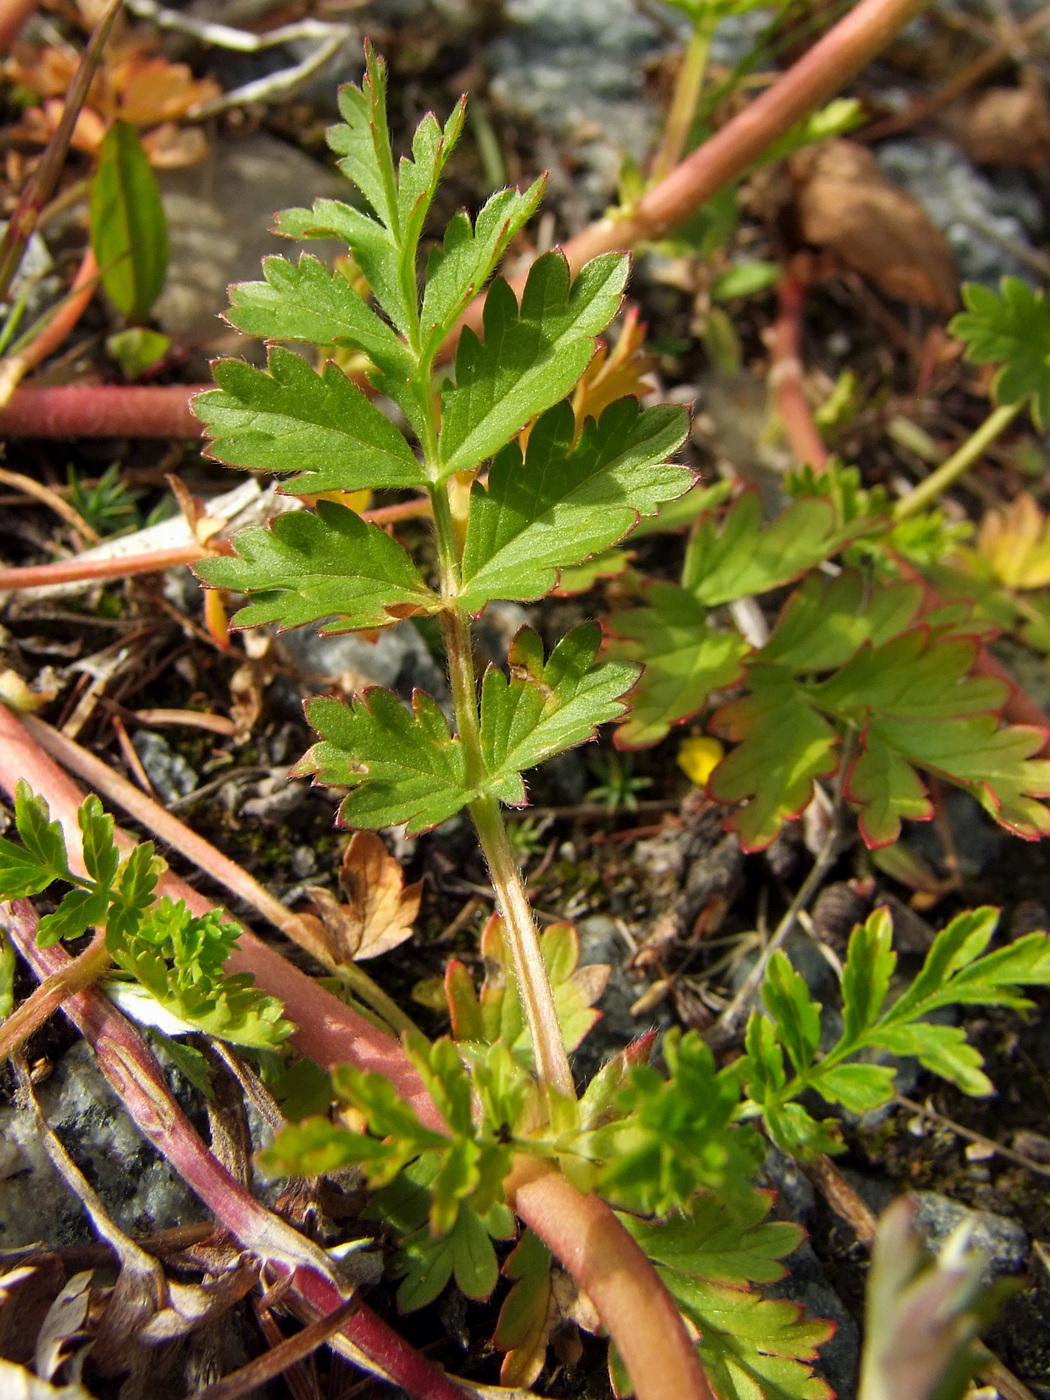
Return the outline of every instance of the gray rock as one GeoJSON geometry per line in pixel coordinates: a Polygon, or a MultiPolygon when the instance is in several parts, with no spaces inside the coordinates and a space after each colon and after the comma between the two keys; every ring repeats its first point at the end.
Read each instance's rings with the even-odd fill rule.
{"type": "MultiPolygon", "coordinates": [[[[312,160],[296,148],[262,133],[240,141],[217,141],[204,161],[186,168],[157,172],[169,228],[170,257],[166,284],[153,312],[165,333],[194,343],[244,354],[249,341],[224,330],[218,318],[228,305],[228,285],[233,282],[258,279],[260,259],[273,253],[297,257],[296,245],[271,233],[275,211],[294,206],[311,205],[317,196],[345,198],[351,188],[335,171],[312,160]]],[[[314,253],[336,246],[320,242],[309,245],[314,253]]]]}
{"type": "Polygon", "coordinates": [[[1010,252],[1010,245],[1031,246],[1032,238],[1042,234],[1043,219],[1039,203],[1022,175],[1015,171],[998,171],[988,176],[979,173],[955,145],[941,140],[912,139],[886,143],[877,154],[882,169],[920,201],[950,241],[961,279],[995,284],[1003,273],[1031,279],[1031,270],[1010,252]]]}
{"type": "Polygon", "coordinates": [[[646,981],[633,981],[623,965],[630,951],[615,920],[603,915],[595,915],[579,921],[577,928],[580,941],[580,965],[605,964],[611,968],[608,986],[599,1004],[603,1017],[585,1039],[573,1057],[576,1070],[585,1082],[608,1060],[632,1041],[653,1029],[664,1030],[670,1023],[670,1016],[665,1004],[661,1003],[642,1016],[631,1015],[631,1007],[650,984],[646,981]]]}
{"type": "MultiPolygon", "coordinates": [[[[206,1219],[206,1213],[182,1181],[141,1136],[95,1065],[91,1049],[81,1040],[65,1054],[51,1077],[37,1091],[46,1117],[72,1157],[102,1197],[115,1222],[128,1234],[135,1235],[206,1219]]],[[[87,1216],[51,1165],[40,1143],[36,1115],[10,1107],[0,1109],[0,1140],[5,1146],[6,1176],[0,1183],[0,1249],[9,1250],[40,1242],[54,1248],[95,1239],[87,1216]]]]}
{"type": "Polygon", "coordinates": [[[938,1252],[959,1225],[967,1224],[973,1228],[968,1240],[970,1248],[987,1255],[986,1280],[1002,1274],[1014,1273],[1024,1268],[1028,1255],[1028,1235],[1016,1221],[992,1212],[975,1211],[936,1192],[920,1191],[914,1194],[918,1207],[915,1223],[930,1249],[938,1252]]]}
{"type": "Polygon", "coordinates": [[[816,1190],[809,1178],[795,1160],[770,1143],[767,1149],[759,1185],[775,1191],[791,1219],[802,1225],[808,1225],[811,1220],[816,1201],[816,1190]]]}
{"type": "Polygon", "coordinates": [[[808,1317],[826,1319],[835,1323],[835,1332],[821,1348],[813,1365],[815,1372],[827,1381],[837,1396],[846,1397],[855,1395],[860,1361],[860,1333],[856,1322],[832,1287],[812,1246],[807,1239],[784,1261],[790,1272],[779,1282],[763,1287],[766,1297],[787,1299],[799,1305],[808,1317]]]}
{"type": "Polygon", "coordinates": [[[374,643],[349,632],[320,637],[310,627],[282,633],[280,641],[286,653],[307,678],[325,682],[349,680],[354,692],[378,685],[394,690],[406,700],[417,686],[442,702],[447,701],[447,687],[443,673],[427,648],[418,630],[408,621],[381,631],[374,643]]]}
{"type": "Polygon", "coordinates": [[[596,197],[614,190],[622,149],[641,159],[652,146],[660,118],[644,96],[643,62],[667,45],[657,25],[630,0],[578,0],[569,6],[558,0],[507,0],[506,15],[516,26],[489,45],[492,96],[509,111],[526,114],[557,137],[575,136],[574,154],[590,173],[590,194],[596,197]]]}
{"type": "Polygon", "coordinates": [[[132,743],[145,771],[162,802],[169,803],[194,791],[198,784],[197,775],[185,759],[171,748],[166,739],[156,732],[143,729],[135,733],[132,743]]]}

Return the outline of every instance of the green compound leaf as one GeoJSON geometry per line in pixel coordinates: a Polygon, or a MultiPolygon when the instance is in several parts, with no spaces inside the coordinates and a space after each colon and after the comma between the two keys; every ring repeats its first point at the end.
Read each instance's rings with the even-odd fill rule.
{"type": "Polygon", "coordinates": [[[924,788],[912,765],[940,775],[969,791],[997,822],[1025,839],[1035,840],[1050,832],[1050,810],[1036,798],[1050,796],[1050,761],[1035,757],[1045,745],[1045,732],[1028,726],[1000,726],[997,716],[981,714],[950,717],[950,722],[874,717],[861,735],[859,754],[848,772],[844,790],[847,799],[861,808],[860,829],[869,847],[888,845],[898,838],[901,818],[926,819],[933,813],[924,788]]]}
{"type": "Polygon", "coordinates": [[[795,1100],[808,1091],[862,1114],[891,1101],[896,1071],[892,1065],[869,1062],[872,1052],[917,1058],[923,1066],[974,1096],[993,1092],[979,1052],[967,1043],[964,1029],[929,1018],[944,1008],[967,1004],[1000,1005],[1022,1010],[1031,1003],[1021,993],[1022,986],[1050,984],[1050,936],[1033,933],[987,953],[999,912],[986,907],[958,915],[936,938],[917,977],[898,999],[886,1006],[895,965],[890,916],[885,908],[876,910],[851,936],[842,982],[842,1035],[820,1060],[806,1059],[795,1050],[799,1038],[796,999],[762,991],[769,1016],[753,1012],[746,1033],[746,1055],[740,1067],[754,1110],[760,1111],[775,1142],[795,1156],[808,1157],[818,1152],[842,1150],[832,1124],[815,1121],[795,1100]],[[788,1080],[783,1049],[787,1049],[797,1072],[788,1080]]]}
{"type": "Polygon", "coordinates": [[[751,1283],[775,1283],[785,1276],[787,1268],[781,1261],[806,1238],[803,1229],[794,1223],[767,1219],[774,1203],[773,1193],[754,1190],[728,1199],[710,1191],[699,1194],[686,1210],[661,1221],[643,1220],[636,1216],[618,1213],[618,1218],[652,1261],[693,1277],[741,1288],[751,1283]]]}
{"type": "Polygon", "coordinates": [[[494,459],[486,488],[478,482],[473,489],[464,551],[461,605],[475,612],[490,599],[535,599],[556,587],[559,567],[577,564],[624,538],[643,515],[654,515],[662,502],[683,494],[694,481],[690,470],[666,462],[686,437],[688,423],[684,411],[670,406],[641,411],[635,398],[623,398],[607,408],[597,423],[588,419],[576,445],[574,413],[567,401],[556,405],[541,416],[531,431],[524,461],[517,443],[507,444],[494,459]]]}
{"type": "Polygon", "coordinates": [[[110,892],[111,904],[107,919],[107,940],[119,940],[130,938],[146,912],[153,905],[155,888],[164,864],[155,854],[153,842],[145,842],[137,845],[128,855],[115,887],[110,892]]]}
{"type": "Polygon", "coordinates": [[[411,833],[427,830],[456,813],[478,793],[467,786],[465,756],[458,738],[453,738],[437,703],[417,690],[411,714],[391,692],[376,688],[350,705],[326,699],[313,700],[307,707],[310,723],[323,737],[292,770],[295,775],[316,774],[320,783],[354,788],[340,808],[340,822],[352,827],[379,828],[406,823],[411,833]]]}
{"type": "Polygon", "coordinates": [[[16,829],[28,855],[43,869],[53,871],[52,879],[68,877],[69,873],[64,835],[60,822],[50,820],[49,806],[43,797],[35,795],[23,779],[16,784],[15,799],[15,813],[16,829]]]}
{"type": "Polygon", "coordinates": [[[502,190],[491,196],[477,216],[472,227],[466,214],[459,210],[447,226],[441,246],[432,250],[428,262],[421,320],[425,341],[424,356],[432,356],[469,302],[482,288],[498,264],[510,241],[538,208],[547,181],[541,176],[524,194],[515,189],[502,190]]]}
{"type": "Polygon", "coordinates": [[[539,635],[526,628],[516,636],[509,653],[510,677],[493,666],[486,673],[482,687],[481,726],[488,789],[510,805],[525,805],[525,790],[519,774],[547,757],[593,738],[597,725],[622,715],[625,705],[619,700],[637,676],[636,666],[615,662],[594,664],[600,643],[600,629],[591,623],[576,628],[560,641],[545,663],[539,635]]]}
{"type": "Polygon", "coordinates": [[[865,643],[878,647],[904,632],[917,618],[922,599],[922,590],[918,584],[891,583],[873,590],[868,582],[857,570],[847,570],[831,581],[815,573],[807,578],[787,603],[767,644],[761,649],[761,659],[784,666],[796,674],[817,674],[844,666],[865,643]]]}
{"type": "Polygon", "coordinates": [[[46,949],[61,940],[78,938],[90,928],[102,924],[105,920],[109,902],[107,890],[92,890],[74,889],[64,895],[57,909],[39,920],[37,936],[37,944],[46,949]]]}
{"type": "Polygon", "coordinates": [[[993,381],[992,391],[997,402],[1005,405],[1029,400],[1033,420],[1041,431],[1050,419],[1050,312],[1043,289],[1034,290],[1017,277],[1006,276],[1001,279],[999,293],[977,284],[967,284],[962,289],[962,297],[967,310],[955,316],[949,325],[949,333],[967,342],[966,359],[978,364],[1003,362],[993,381]]]}
{"type": "Polygon", "coordinates": [[[279,999],[259,993],[250,974],[224,975],[224,968],[241,930],[216,910],[194,917],[182,902],[166,898],[141,916],[135,928],[107,926],[107,945],[116,964],[135,979],[163,1009],[182,1022],[187,1030],[200,1031],[236,1045],[254,1049],[272,1049],[281,1045],[295,1028],[282,1017],[283,1006],[279,999]]]}
{"type": "Polygon", "coordinates": [[[78,823],[81,830],[84,862],[88,875],[107,893],[115,880],[120,862],[120,857],[113,838],[115,819],[104,811],[100,799],[92,793],[82,804],[78,812],[78,823]]]}
{"type": "Polygon", "coordinates": [[[520,306],[508,283],[498,278],[490,287],[485,304],[483,341],[469,327],[461,334],[456,357],[456,384],[444,390],[439,454],[441,479],[459,470],[474,471],[480,462],[494,454],[535,417],[571,392],[594,351],[594,338],[609,324],[618,309],[628,270],[628,258],[618,254],[603,255],[587,264],[570,284],[569,268],[560,252],[550,252],[532,264],[520,306]]]}
{"type": "Polygon", "coordinates": [[[217,557],[201,562],[196,571],[207,584],[252,595],[251,603],[236,614],[234,626],[253,627],[276,622],[283,630],[330,618],[326,633],[383,627],[410,613],[431,611],[438,601],[423,582],[408,555],[392,537],[341,505],[320,501],[316,512],[297,511],[280,514],[269,528],[254,527],[243,530],[236,537],[237,558],[217,557]]]}
{"type": "Polygon", "coordinates": [[[997,713],[1006,699],[1006,683],[992,678],[967,676],[978,651],[978,643],[970,637],[943,634],[920,626],[875,648],[866,643],[836,675],[808,691],[818,707],[859,723],[870,715],[931,721],[953,720],[967,716],[997,713]]]}
{"type": "Polygon", "coordinates": [[[413,356],[391,327],[370,308],[341,272],[332,272],[317,259],[305,253],[296,264],[276,255],[262,260],[263,281],[234,284],[230,289],[231,306],[225,318],[243,332],[273,341],[298,341],[321,346],[337,346],[362,350],[383,374],[383,387],[403,383],[416,370],[413,356]]]}
{"type": "Polygon", "coordinates": [[[631,711],[615,735],[617,747],[631,749],[646,747],[662,740],[672,725],[699,713],[711,692],[738,684],[745,674],[744,661],[752,649],[738,633],[717,631],[708,621],[708,612],[692,594],[672,583],[653,583],[645,590],[646,607],[613,614],[606,622],[612,634],[606,645],[610,657],[644,662],[644,670],[630,697],[631,711]]]}
{"type": "Polygon", "coordinates": [[[762,986],[762,1000],[777,1026],[778,1037],[786,1050],[796,1072],[803,1073],[811,1066],[819,1046],[821,1033],[820,1006],[811,999],[805,979],[796,971],[784,951],[777,951],[771,959],[762,986]]]}
{"type": "Polygon", "coordinates": [[[700,1330],[699,1355],[718,1400],[755,1400],[760,1394],[766,1400],[832,1400],[833,1393],[825,1381],[814,1375],[808,1363],[816,1359],[819,1348],[834,1334],[834,1323],[804,1317],[802,1307],[790,1301],[763,1298],[760,1294],[691,1278],[659,1266],[658,1272],[682,1311],[700,1330]]]}
{"type": "Polygon", "coordinates": [[[872,526],[862,518],[841,525],[834,504],[823,498],[804,498],[793,503],[769,524],[763,524],[761,499],[756,490],[745,491],[726,513],[719,530],[715,515],[704,516],[687,550],[681,584],[701,603],[710,607],[766,592],[796,578],[841,550],[843,546],[872,526]]]}
{"type": "Polygon", "coordinates": [[[736,1064],[718,1071],[712,1053],[695,1031],[682,1036],[672,1030],[665,1038],[662,1051],[669,1071],[667,1079],[649,1064],[631,1067],[626,1087],[616,1096],[623,1118],[584,1137],[591,1145],[587,1152],[604,1163],[600,1177],[602,1195],[630,1210],[659,1216],[686,1207],[700,1189],[711,1188],[730,1194],[752,1176],[763,1151],[753,1129],[732,1122],[740,1102],[740,1078],[736,1064]]]}
{"type": "Polygon", "coordinates": [[[169,245],[167,223],[158,185],[135,128],[123,121],[114,121],[106,132],[99,151],[99,164],[91,183],[90,216],[92,248],[102,273],[102,286],[119,311],[133,323],[145,319],[163,287],[168,263],[169,245]]]}
{"type": "Polygon", "coordinates": [[[213,368],[219,389],[200,394],[193,405],[213,439],[208,453],[228,465],[280,472],[302,472],[291,485],[303,493],[425,485],[424,474],[401,433],[335,365],[329,365],[319,376],[295,353],[276,347],[269,352],[267,373],[235,360],[222,361],[213,368]]]}
{"type": "Polygon", "coordinates": [[[738,744],[715,769],[708,787],[715,800],[730,803],[748,803],[731,816],[728,826],[738,832],[745,851],[761,850],[770,844],[785,821],[801,812],[812,798],[814,779],[834,773],[838,762],[836,731],[801,697],[790,674],[780,667],[754,665],[749,675],[750,693],[721,707],[712,718],[710,727],[717,735],[738,744]]]}

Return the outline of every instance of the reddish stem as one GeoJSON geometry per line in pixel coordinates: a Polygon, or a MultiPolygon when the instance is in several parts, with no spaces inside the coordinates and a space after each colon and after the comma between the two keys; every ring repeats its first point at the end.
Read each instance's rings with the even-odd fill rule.
{"type": "MultiPolygon", "coordinates": [[[[679,1313],[642,1251],[598,1197],[582,1195],[551,1168],[520,1158],[508,1183],[508,1201],[548,1244],[592,1299],[635,1379],[639,1400],[711,1400],[679,1313]]],[[[325,1067],[351,1062],[383,1074],[411,1103],[422,1120],[440,1129],[444,1122],[425,1093],[398,1042],[386,1037],[247,931],[243,931],[230,970],[251,972],[262,990],[283,999],[288,1016],[299,1026],[292,1042],[325,1067]]],[[[21,776],[50,803],[52,817],[63,824],[73,868],[78,868],[80,837],[76,814],[83,797],[77,786],[38,745],[14,715],[0,705],[0,783],[10,791],[21,776]]],[[[202,913],[215,906],[168,871],[160,882],[159,891],[184,900],[194,912],[202,913]]],[[[117,844],[130,845],[131,839],[117,828],[117,844]]]]}
{"type": "Polygon", "coordinates": [[[37,334],[22,350],[11,356],[11,362],[16,365],[19,378],[40,364],[59,348],[78,323],[92,300],[98,283],[98,264],[90,244],[85,251],[67,297],[37,334]]]}
{"type": "Polygon", "coordinates": [[[194,415],[190,407],[193,397],[214,385],[118,386],[82,385],[46,386],[20,385],[0,413],[0,436],[75,437],[121,437],[200,438],[204,427],[194,415]]]}
{"type": "MultiPolygon", "coordinates": [[[[231,971],[250,971],[263,991],[282,999],[288,1016],[298,1028],[292,1040],[299,1050],[326,1068],[350,1062],[382,1074],[392,1082],[426,1122],[441,1129],[443,1123],[404,1054],[400,1043],[374,1026],[244,928],[229,965],[231,971]]],[[[65,832],[71,868],[82,873],[80,828],[75,817],[84,796],[74,781],[59,768],[12,713],[0,705],[0,784],[10,793],[21,777],[37,792],[45,796],[65,832]]],[[[204,914],[216,905],[168,870],[160,879],[158,892],[183,901],[196,914],[204,914]]],[[[81,767],[88,772],[92,764],[105,766],[70,741],[64,743],[71,761],[79,751],[81,767]]],[[[114,837],[124,850],[135,842],[118,828],[114,837]]],[[[214,864],[217,853],[209,847],[208,864],[214,864]]]]}
{"type": "Polygon", "coordinates": [[[778,315],[771,332],[771,365],[769,377],[778,410],[792,453],[799,464],[808,464],[818,473],[826,472],[829,455],[816,425],[804,388],[801,346],[803,314],[806,292],[805,282],[788,270],[778,284],[778,315]]]}
{"type": "Polygon", "coordinates": [[[715,1400],[701,1366],[695,1345],[688,1336],[677,1308],[650,1262],[604,1201],[594,1193],[584,1195],[550,1164],[525,1156],[517,1157],[506,1185],[507,1195],[516,1212],[552,1250],[604,1317],[630,1318],[631,1326],[616,1331],[615,1339],[633,1383],[637,1400],[715,1400]]]}
{"type": "Polygon", "coordinates": [[[99,581],[161,571],[180,565],[190,565],[200,560],[208,551],[194,543],[138,555],[114,556],[108,558],[72,559],[41,565],[0,569],[0,590],[11,590],[69,583],[99,581]]]}
{"type": "MultiPolygon", "coordinates": [[[[326,1315],[344,1304],[345,1298],[330,1276],[330,1264],[316,1247],[263,1207],[208,1149],[168,1089],[162,1068],[133,1026],[95,989],[86,989],[66,999],[63,1010],[94,1050],[101,1070],[140,1131],[169,1162],[225,1228],[247,1250],[259,1256],[278,1276],[291,1277],[291,1287],[311,1314],[326,1315]]],[[[340,1329],[368,1359],[417,1400],[465,1400],[463,1391],[362,1303],[340,1329]]],[[[7,905],[2,924],[38,977],[60,975],[71,960],[59,945],[43,950],[36,943],[37,915],[28,900],[7,905]]]]}

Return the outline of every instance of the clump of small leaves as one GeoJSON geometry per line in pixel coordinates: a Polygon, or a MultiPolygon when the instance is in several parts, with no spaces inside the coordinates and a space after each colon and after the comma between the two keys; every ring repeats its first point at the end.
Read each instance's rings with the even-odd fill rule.
{"type": "MultiPolygon", "coordinates": [[[[747,490],[727,507],[703,513],[688,544],[680,583],[656,582],[643,586],[640,606],[611,615],[609,655],[645,663],[616,742],[627,749],[653,745],[676,724],[709,711],[708,727],[729,749],[710,776],[707,787],[714,799],[737,807],[729,823],[747,850],[763,849],[811,801],[815,780],[841,774],[841,790],[869,847],[897,840],[903,820],[928,820],[933,810],[922,775],[934,775],[969,792],[997,822],[1029,840],[1050,833],[1050,812],[1040,798],[1050,795],[1050,762],[1039,757],[1046,735],[1035,727],[1003,724],[1000,715],[1008,693],[1006,682],[972,673],[986,625],[966,602],[929,612],[920,583],[886,576],[885,560],[897,559],[917,537],[939,529],[936,518],[894,524],[882,493],[861,491],[855,470],[838,467],[820,476],[804,471],[788,483],[796,498],[768,524],[763,521],[759,495],[747,490]],[[756,647],[720,611],[741,599],[758,597],[799,581],[782,608],[768,641],[756,647]],[[839,557],[845,566],[830,577],[822,566],[839,557]]],[[[936,553],[955,546],[950,536],[936,553]]]]}
{"type": "Polygon", "coordinates": [[[216,911],[194,917],[182,901],[155,900],[156,881],[165,867],[150,842],[139,843],[123,859],[113,839],[114,822],[93,794],[84,801],[78,815],[87,875],[78,877],[70,869],[62,827],[51,819],[47,803],[20,781],[15,794],[15,823],[21,846],[0,837],[0,899],[9,900],[42,894],[58,883],[69,886],[53,912],[40,918],[37,942],[43,947],[78,939],[94,926],[105,929],[105,947],[98,973],[113,965],[137,995],[132,1003],[142,1020],[179,1032],[198,1030],[250,1049],[274,1049],[284,1042],[294,1027],[283,1018],[281,1002],[254,989],[251,974],[227,975],[223,969],[241,930],[216,911]]]}

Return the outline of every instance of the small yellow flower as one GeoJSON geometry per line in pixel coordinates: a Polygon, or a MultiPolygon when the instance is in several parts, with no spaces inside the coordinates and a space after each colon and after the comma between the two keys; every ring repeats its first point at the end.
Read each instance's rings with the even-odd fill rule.
{"type": "Polygon", "coordinates": [[[713,771],[725,755],[723,746],[716,738],[705,736],[687,737],[680,746],[677,757],[678,766],[697,787],[704,787],[713,771]]]}

